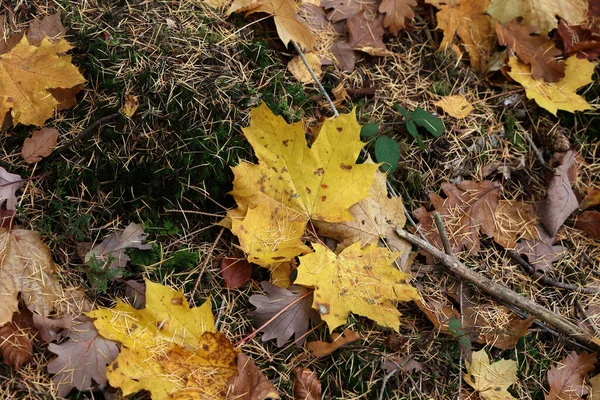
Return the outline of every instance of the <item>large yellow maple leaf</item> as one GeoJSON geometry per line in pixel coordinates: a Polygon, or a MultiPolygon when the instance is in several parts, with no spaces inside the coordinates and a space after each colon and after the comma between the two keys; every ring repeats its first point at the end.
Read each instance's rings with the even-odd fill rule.
{"type": "Polygon", "coordinates": [[[315,252],[300,257],[297,280],[293,283],[315,288],[313,306],[327,324],[331,331],[346,322],[348,316],[351,312],[371,319],[384,326],[398,330],[401,315],[392,302],[416,300],[420,298],[416,289],[406,283],[407,275],[391,266],[399,254],[371,244],[361,249],[361,244],[358,242],[344,249],[338,256],[323,245],[313,243],[315,252]]]}
{"type": "Polygon", "coordinates": [[[544,108],[555,115],[559,109],[571,112],[587,110],[593,107],[582,97],[576,93],[577,89],[592,82],[592,75],[596,65],[586,59],[580,59],[575,55],[568,58],[565,63],[565,76],[557,82],[551,83],[534,80],[531,74],[531,66],[520,62],[514,57],[509,58],[509,65],[511,69],[508,73],[511,77],[525,88],[527,97],[536,101],[539,106],[544,108]]]}
{"type": "Polygon", "coordinates": [[[111,385],[122,389],[124,396],[144,389],[150,391],[154,400],[177,398],[194,399],[222,399],[226,391],[228,379],[237,374],[236,358],[238,353],[224,335],[215,331],[213,318],[209,300],[197,308],[190,308],[182,292],[146,280],[146,308],[138,310],[119,300],[114,308],[92,311],[86,315],[96,319],[93,323],[103,337],[120,342],[122,346],[120,355],[107,369],[107,375],[111,385]]]}
{"type": "Polygon", "coordinates": [[[44,38],[39,47],[30,44],[25,34],[19,43],[8,52],[0,55],[0,119],[10,110],[14,125],[18,123],[42,126],[47,119],[52,116],[54,109],[59,103],[48,91],[48,89],[68,89],[86,82],[75,66],[71,64],[71,55],[63,55],[73,47],[63,39],[52,43],[48,38],[44,38]]]}
{"type": "Polygon", "coordinates": [[[504,359],[490,364],[487,353],[484,349],[472,353],[471,362],[466,361],[466,368],[467,372],[464,376],[465,381],[478,392],[479,396],[484,400],[506,400],[515,399],[507,390],[512,384],[516,383],[518,379],[516,374],[517,370],[517,363],[513,360],[504,359]]]}

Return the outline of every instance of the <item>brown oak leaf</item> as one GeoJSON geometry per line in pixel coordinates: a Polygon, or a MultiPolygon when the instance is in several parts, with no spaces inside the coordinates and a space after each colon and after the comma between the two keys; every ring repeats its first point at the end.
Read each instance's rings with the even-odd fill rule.
{"type": "Polygon", "coordinates": [[[549,394],[545,395],[545,400],[581,400],[582,396],[588,393],[588,389],[583,383],[584,379],[590,371],[594,370],[594,365],[596,361],[596,353],[589,354],[586,352],[579,354],[573,351],[558,364],[550,368],[547,375],[550,388],[549,394]]]}
{"type": "Polygon", "coordinates": [[[32,320],[33,324],[38,331],[40,339],[45,343],[55,342],[61,340],[61,335],[65,330],[69,330],[72,328],[73,320],[73,315],[63,315],[62,317],[54,319],[42,316],[34,312],[32,315],[32,320]]]}
{"type": "Polygon", "coordinates": [[[0,357],[3,363],[11,366],[16,370],[33,360],[33,347],[31,331],[24,323],[20,321],[19,312],[15,312],[12,320],[0,327],[0,357]]]}
{"type": "Polygon", "coordinates": [[[322,396],[322,390],[321,383],[315,373],[309,369],[295,368],[294,371],[294,400],[320,400],[322,396]]]}
{"type": "Polygon", "coordinates": [[[297,285],[293,285],[286,289],[278,287],[267,281],[260,283],[268,295],[252,295],[249,299],[250,303],[258,308],[248,314],[253,317],[255,326],[260,327],[272,318],[275,318],[267,325],[260,330],[264,333],[261,341],[266,341],[277,338],[277,347],[282,347],[294,334],[295,336],[297,345],[302,345],[304,341],[303,335],[307,332],[310,320],[318,320],[318,315],[312,308],[313,295],[308,293],[308,289],[297,285]],[[282,312],[288,306],[290,307],[282,312]]]}
{"type": "Polygon", "coordinates": [[[21,153],[22,157],[26,163],[35,163],[41,161],[42,158],[50,155],[56,146],[59,133],[58,130],[51,128],[42,128],[42,129],[35,131],[30,138],[26,138],[23,144],[22,152],[21,153]]]}
{"type": "Polygon", "coordinates": [[[563,258],[566,250],[562,245],[554,245],[555,238],[550,236],[542,226],[538,226],[537,230],[539,235],[539,239],[525,239],[518,243],[516,249],[521,254],[526,255],[531,266],[537,271],[548,272],[553,263],[563,258]]]}
{"type": "Polygon", "coordinates": [[[383,22],[383,26],[389,29],[392,34],[397,35],[401,29],[405,27],[405,19],[413,20],[414,14],[412,8],[416,6],[417,4],[416,0],[382,0],[379,6],[379,12],[385,14],[383,22]]]}
{"type": "Polygon", "coordinates": [[[554,44],[550,38],[544,35],[536,35],[538,28],[519,24],[518,20],[512,20],[506,26],[496,22],[496,33],[500,44],[507,46],[508,52],[510,56],[515,55],[524,63],[531,65],[531,73],[534,79],[538,80],[543,79],[547,82],[556,82],[565,76],[565,63],[558,60],[562,53],[554,44]]]}
{"type": "Polygon", "coordinates": [[[271,399],[275,400],[280,398],[279,394],[269,380],[263,375],[261,371],[249,357],[242,353],[237,353],[237,360],[238,375],[229,379],[228,385],[229,389],[226,398],[228,400],[244,400],[271,399]]]}
{"type": "Polygon", "coordinates": [[[349,33],[349,45],[352,49],[361,51],[374,56],[385,56],[390,54],[383,41],[384,29],[383,24],[383,15],[379,15],[373,19],[369,19],[365,11],[362,11],[347,20],[347,24],[349,33]]]}

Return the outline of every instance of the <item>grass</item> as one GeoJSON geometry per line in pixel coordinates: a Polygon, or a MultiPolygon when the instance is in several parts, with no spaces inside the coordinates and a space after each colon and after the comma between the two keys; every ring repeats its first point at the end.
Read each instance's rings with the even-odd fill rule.
{"type": "MultiPolygon", "coordinates": [[[[76,251],[79,243],[96,241],[131,222],[141,223],[153,244],[152,250],[130,250],[126,277],[139,280],[142,276],[193,292],[198,281],[198,289],[189,301],[197,305],[210,297],[221,330],[235,343],[253,332],[248,296],[260,292],[259,281],[269,278],[267,270],[256,268],[250,283],[238,290],[226,290],[218,272],[220,257],[237,252],[233,235],[212,226],[234,202],[228,194],[233,177],[230,167],[254,156],[240,129],[248,124],[249,110],[262,101],[290,123],[303,119],[312,127],[331,113],[316,88],[296,82],[285,70],[290,54],[276,39],[271,21],[260,22],[244,29],[249,20],[236,15],[226,19],[200,2],[152,2],[48,0],[23,3],[13,16],[21,28],[34,17],[60,10],[71,41],[75,64],[81,67],[88,82],[76,108],[59,112],[49,123],[60,131],[60,144],[75,138],[95,121],[118,111],[126,95],[139,96],[141,105],[131,119],[120,118],[100,125],[88,140],[81,141],[67,151],[44,159],[34,169],[19,162],[18,152],[31,127],[16,126],[0,139],[10,171],[31,178],[17,214],[20,226],[39,231],[49,245],[66,281],[84,287],[89,298],[105,306],[124,295],[125,284],[84,266],[76,251]],[[168,27],[166,17],[176,26],[168,27]]],[[[401,193],[407,210],[430,206],[428,193],[440,193],[440,183],[465,179],[482,180],[481,168],[488,163],[526,157],[526,169],[504,182],[502,198],[542,199],[545,194],[543,174],[525,143],[519,124],[548,149],[557,132],[566,132],[585,158],[577,188],[580,193],[597,184],[598,112],[572,115],[561,112],[556,120],[522,98],[512,107],[502,103],[508,96],[521,93],[518,88],[490,86],[448,52],[437,52],[425,34],[432,28],[418,22],[413,33],[386,40],[394,55],[387,58],[367,58],[350,74],[331,66],[321,81],[328,91],[341,82],[347,88],[377,88],[374,97],[358,97],[339,107],[342,113],[355,107],[360,121],[381,124],[382,133],[399,141],[403,160],[389,182],[401,193]],[[477,108],[465,120],[445,119],[446,133],[438,139],[425,134],[423,152],[401,126],[404,119],[391,109],[394,103],[411,110],[418,106],[437,114],[433,101],[450,94],[464,94],[477,108]]],[[[329,399],[378,399],[385,373],[380,367],[385,355],[409,355],[423,366],[423,372],[400,372],[389,379],[383,399],[454,399],[458,392],[460,350],[457,339],[440,333],[415,306],[403,303],[402,346],[390,349],[384,339],[394,334],[363,318],[352,316],[347,326],[360,332],[365,338],[327,357],[313,358],[305,348],[287,344],[283,349],[254,337],[243,347],[284,396],[292,397],[294,367],[309,368],[316,372],[329,399]]],[[[520,382],[512,388],[519,399],[541,399],[547,384],[545,377],[548,368],[577,347],[536,327],[513,350],[492,352],[494,358],[512,358],[518,360],[520,382]]],[[[467,263],[490,277],[567,316],[574,316],[575,297],[586,305],[597,303],[597,297],[566,293],[534,282],[511,263],[506,254],[489,245],[478,256],[463,256],[467,263]]],[[[35,362],[17,372],[0,363],[0,397],[45,398],[50,391],[50,379],[42,367],[52,356],[38,345],[35,362]]],[[[553,272],[559,278],[583,284],[598,281],[589,264],[580,267],[583,255],[597,261],[600,251],[596,243],[568,224],[559,237],[573,249],[553,272]]],[[[445,297],[450,278],[437,271],[414,276],[422,292],[445,297]]],[[[327,328],[318,325],[306,340],[331,340],[327,328]]],[[[600,92],[598,83],[585,93],[594,102],[600,92]]],[[[473,391],[462,382],[463,398],[474,398],[473,391]]],[[[73,391],[70,399],[88,398],[89,394],[73,391]]],[[[105,394],[99,387],[92,394],[101,399],[105,394]]],[[[116,396],[117,390],[106,389],[106,396],[116,396]]],[[[144,392],[131,398],[149,398],[144,392]]]]}

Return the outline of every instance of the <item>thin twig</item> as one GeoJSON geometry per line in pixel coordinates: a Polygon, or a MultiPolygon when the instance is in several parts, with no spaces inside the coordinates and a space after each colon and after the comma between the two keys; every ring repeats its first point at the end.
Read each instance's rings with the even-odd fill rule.
{"type": "Polygon", "coordinates": [[[533,140],[529,134],[518,121],[516,124],[525,138],[529,146],[536,156],[539,162],[545,169],[549,170],[553,170],[552,168],[547,165],[545,161],[542,153],[536,145],[533,140]]]}
{"type": "Polygon", "coordinates": [[[199,274],[195,282],[194,287],[189,298],[193,299],[196,292],[200,283],[201,279],[208,264],[212,258],[212,254],[225,229],[226,228],[222,227],[221,228],[217,237],[206,254],[206,258],[199,270],[199,274]]]}
{"type": "Polygon", "coordinates": [[[454,255],[453,254],[449,241],[447,233],[444,227],[443,222],[439,213],[438,212],[434,212],[434,218],[436,226],[436,227],[441,238],[443,247],[446,254],[450,255],[454,255]]]}
{"type": "Polygon", "coordinates": [[[292,40],[292,42],[298,54],[302,60],[318,87],[321,92],[328,102],[334,114],[334,117],[339,117],[339,113],[332,100],[326,91],[318,78],[313,70],[310,66],[302,50],[296,42],[292,40]]]}
{"type": "Polygon", "coordinates": [[[121,112],[117,112],[103,117],[95,121],[90,125],[82,132],[77,136],[66,143],[61,147],[55,150],[52,155],[56,155],[60,154],[64,152],[77,143],[81,141],[87,140],[98,126],[103,123],[107,122],[122,116],[121,112]]]}
{"type": "Polygon", "coordinates": [[[556,314],[537,303],[515,292],[468,268],[455,256],[445,254],[434,246],[427,242],[407,232],[397,228],[396,231],[399,237],[418,247],[438,259],[448,270],[464,280],[471,283],[487,294],[495,298],[508,303],[530,314],[557,330],[584,344],[589,345],[596,346],[600,345],[600,340],[592,336],[573,323],[561,316],[556,314]]]}

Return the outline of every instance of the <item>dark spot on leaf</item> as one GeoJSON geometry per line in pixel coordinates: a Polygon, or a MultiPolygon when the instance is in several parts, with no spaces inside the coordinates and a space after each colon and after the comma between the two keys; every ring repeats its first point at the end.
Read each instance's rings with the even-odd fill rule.
{"type": "Polygon", "coordinates": [[[274,256],[276,257],[272,257],[272,259],[277,261],[284,260],[287,258],[284,256],[274,256]]]}
{"type": "Polygon", "coordinates": [[[366,221],[365,220],[361,220],[361,225],[365,225],[366,221]]]}
{"type": "Polygon", "coordinates": [[[328,196],[323,195],[322,197],[321,195],[321,201],[324,201],[322,202],[326,201],[327,197],[328,196]]]}
{"type": "Polygon", "coordinates": [[[324,169],[322,168],[318,168],[315,172],[314,174],[320,176],[322,176],[324,173],[324,169]]]}
{"type": "Polygon", "coordinates": [[[309,187],[306,187],[305,189],[306,193],[310,195],[311,193],[311,191],[309,187]]]}
{"type": "Polygon", "coordinates": [[[342,132],[343,130],[343,128],[339,127],[337,129],[338,132],[342,132]]]}
{"type": "Polygon", "coordinates": [[[204,351],[208,351],[209,350],[209,346],[205,344],[203,344],[202,347],[204,351]]]}
{"type": "Polygon", "coordinates": [[[171,304],[176,305],[182,305],[183,303],[183,299],[180,297],[175,297],[177,298],[172,298],[171,303],[171,304]]]}
{"type": "Polygon", "coordinates": [[[475,382],[476,384],[476,379],[474,375],[471,374],[470,377],[474,384],[475,382]]]}
{"type": "Polygon", "coordinates": [[[321,184],[321,188],[326,189],[328,188],[328,185],[326,184],[321,184]]]}
{"type": "Polygon", "coordinates": [[[283,140],[282,142],[285,147],[288,147],[289,140],[283,140]]]}
{"type": "Polygon", "coordinates": [[[342,163],[341,162],[340,167],[343,170],[349,171],[352,170],[353,166],[349,165],[346,165],[342,163]]]}

